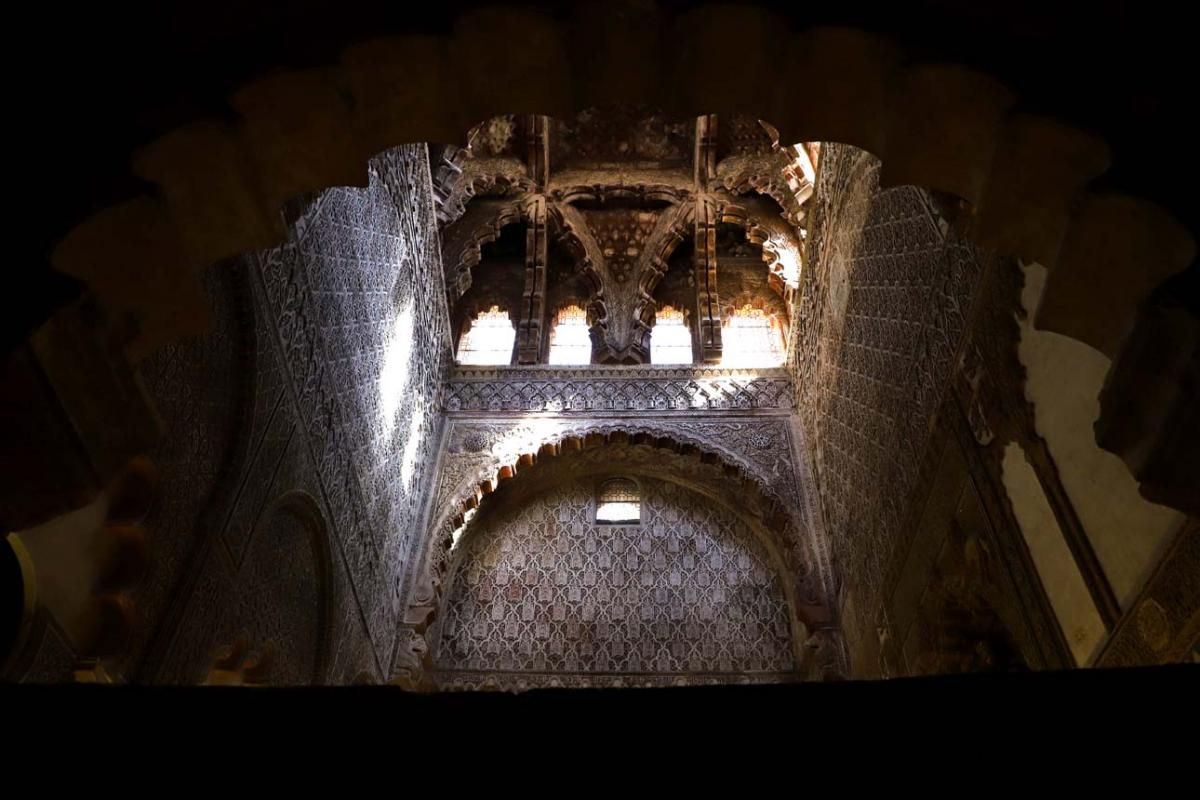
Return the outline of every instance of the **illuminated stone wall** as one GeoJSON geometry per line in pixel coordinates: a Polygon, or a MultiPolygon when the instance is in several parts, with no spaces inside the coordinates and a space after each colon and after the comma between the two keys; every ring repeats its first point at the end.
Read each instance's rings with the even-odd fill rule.
{"type": "Polygon", "coordinates": [[[850,146],[827,145],[823,150],[814,208],[810,210],[808,249],[802,297],[793,327],[793,360],[798,411],[810,439],[830,545],[844,589],[843,626],[852,651],[871,652],[872,646],[854,644],[888,626],[881,607],[881,596],[904,548],[905,521],[920,483],[920,470],[935,418],[954,372],[985,263],[980,253],[952,236],[927,192],[911,187],[879,188],[879,159],[850,146]]]}
{"type": "Polygon", "coordinates": [[[257,269],[262,304],[275,332],[299,425],[298,432],[316,469],[319,493],[333,539],[331,550],[343,558],[379,673],[387,674],[393,649],[405,561],[424,509],[424,487],[431,483],[439,418],[438,406],[441,379],[449,358],[449,339],[426,156],[422,145],[392,150],[371,162],[371,185],[367,190],[337,189],[322,194],[295,223],[292,239],[286,246],[258,258],[257,269]]]}
{"type": "MultiPolygon", "coordinates": [[[[252,650],[270,645],[275,659],[264,680],[287,684],[387,679],[394,647],[406,559],[422,520],[436,459],[441,381],[450,356],[447,321],[426,151],[424,145],[396,148],[371,161],[369,187],[330,189],[289,209],[290,238],[277,249],[212,267],[205,276],[213,319],[209,335],[170,346],[141,365],[141,376],[164,426],[164,437],[153,457],[161,476],[161,497],[147,522],[153,548],[149,574],[134,598],[138,612],[132,645],[113,667],[123,679],[138,682],[198,683],[210,672],[216,649],[244,638],[252,650]]],[[[58,667],[32,667],[30,674],[58,676],[69,663],[57,656],[58,667]]]]}
{"type": "Polygon", "coordinates": [[[393,150],[373,162],[372,187],[366,191],[342,188],[324,193],[295,226],[294,242],[260,260],[260,272],[267,308],[275,318],[301,417],[305,423],[330,507],[332,527],[341,535],[348,567],[356,580],[373,642],[391,642],[391,621],[398,608],[404,560],[421,515],[422,488],[431,481],[440,382],[449,358],[447,314],[440,291],[440,264],[423,146],[393,150]]]}

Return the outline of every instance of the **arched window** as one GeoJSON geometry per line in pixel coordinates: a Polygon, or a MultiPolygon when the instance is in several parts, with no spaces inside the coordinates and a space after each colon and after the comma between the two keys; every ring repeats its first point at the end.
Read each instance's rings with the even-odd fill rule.
{"type": "Polygon", "coordinates": [[[585,311],[577,305],[568,305],[560,310],[554,320],[550,333],[548,364],[555,365],[574,365],[590,363],[592,346],[585,311]]]}
{"type": "Polygon", "coordinates": [[[687,325],[682,311],[667,304],[657,311],[655,317],[655,324],[651,331],[651,364],[691,364],[693,360],[691,332],[687,325]]]}
{"type": "Polygon", "coordinates": [[[730,367],[771,367],[780,365],[784,362],[785,348],[782,327],[777,317],[748,304],[733,313],[724,323],[722,334],[722,365],[730,367]]]}
{"type": "Polygon", "coordinates": [[[515,334],[515,330],[508,313],[493,305],[489,310],[481,312],[471,321],[469,329],[461,335],[457,355],[457,363],[465,365],[506,365],[511,363],[515,334]]]}
{"type": "Polygon", "coordinates": [[[602,524],[636,524],[640,522],[640,493],[637,484],[632,480],[621,478],[615,478],[604,481],[599,488],[596,507],[596,522],[602,524]]]}

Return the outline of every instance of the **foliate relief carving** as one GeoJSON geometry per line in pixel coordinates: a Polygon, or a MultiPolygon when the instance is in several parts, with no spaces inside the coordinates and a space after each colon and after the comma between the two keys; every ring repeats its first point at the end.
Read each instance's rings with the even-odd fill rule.
{"type": "MultiPolygon", "coordinates": [[[[592,302],[603,303],[603,293],[604,285],[603,272],[605,260],[600,246],[579,210],[565,203],[547,202],[547,216],[551,234],[555,244],[571,255],[576,272],[584,277],[593,295],[592,302]]],[[[595,315],[602,320],[607,314],[600,313],[595,315]]]]}
{"type": "MultiPolygon", "coordinates": [[[[518,219],[517,210],[535,197],[550,199],[550,233],[563,237],[593,286],[588,311],[595,343],[593,357],[597,363],[643,363],[648,360],[647,339],[654,312],[653,288],[666,270],[666,259],[678,243],[690,236],[706,242],[712,239],[713,214],[705,212],[695,219],[695,198],[728,188],[748,204],[761,199],[778,230],[766,231],[762,221],[748,232],[761,246],[774,276],[794,292],[801,263],[795,230],[811,185],[798,183],[790,148],[779,149],[770,128],[750,117],[705,115],[676,125],[649,108],[587,109],[571,121],[557,121],[534,115],[496,117],[473,130],[468,150],[447,150],[437,159],[439,217],[449,222],[445,231],[446,281],[452,301],[471,285],[471,268],[480,261],[480,246],[496,238],[501,227],[518,219]],[[685,231],[677,231],[681,210],[687,217],[685,231]],[[565,219],[569,210],[582,224],[565,219]]],[[[696,248],[703,312],[697,315],[708,360],[716,360],[721,329],[710,246],[696,248]]],[[[529,258],[541,263],[535,251],[529,258]]]]}
{"type": "MultiPolygon", "coordinates": [[[[636,292],[624,294],[620,308],[614,311],[623,322],[632,342],[648,353],[651,326],[657,306],[653,296],[656,289],[668,271],[670,258],[677,248],[695,234],[696,201],[687,200],[663,212],[646,242],[637,270],[636,292]]],[[[689,286],[695,279],[689,276],[689,286]]]]}
{"type": "Polygon", "coordinates": [[[497,691],[518,693],[534,689],[557,688],[581,689],[590,688],[661,688],[695,686],[758,685],[792,683],[798,679],[793,673],[751,673],[718,675],[702,674],[680,675],[666,674],[610,675],[600,674],[568,675],[526,672],[512,673],[475,673],[453,671],[444,673],[434,673],[438,690],[442,692],[461,691],[497,691]]]}
{"type": "MultiPolygon", "coordinates": [[[[445,517],[451,514],[453,499],[467,496],[473,487],[478,485],[479,481],[493,474],[498,466],[497,458],[489,452],[452,452],[444,457],[434,497],[435,514],[445,517]]],[[[483,431],[472,431],[471,435],[481,435],[483,431]]]]}
{"type": "Polygon", "coordinates": [[[471,150],[482,157],[498,157],[518,153],[523,116],[510,114],[489,118],[472,129],[468,137],[471,150]]]}
{"type": "Polygon", "coordinates": [[[731,475],[730,468],[736,464],[723,454],[711,446],[690,445],[701,451],[693,454],[676,451],[674,444],[684,442],[681,436],[671,435],[664,437],[669,443],[665,448],[649,442],[659,439],[648,434],[608,431],[586,433],[586,439],[604,438],[607,443],[561,454],[524,470],[513,491],[529,497],[538,486],[555,485],[571,479],[590,480],[602,474],[640,475],[656,479],[666,478],[694,488],[743,518],[758,529],[781,559],[795,593],[798,614],[814,624],[825,624],[823,609],[826,605],[810,530],[806,531],[803,509],[789,505],[788,485],[769,486],[744,465],[736,465],[741,476],[731,475]]]}
{"type": "MultiPolygon", "coordinates": [[[[675,469],[689,480],[711,486],[715,496],[729,494],[730,507],[743,507],[748,499],[731,484],[722,464],[737,466],[756,483],[765,500],[779,504],[790,520],[778,534],[780,552],[796,582],[798,597],[811,606],[822,606],[833,581],[826,556],[827,545],[809,525],[817,499],[805,466],[792,463],[791,427],[786,419],[755,418],[710,420],[664,418],[644,421],[600,419],[585,420],[553,419],[472,422],[452,421],[434,503],[440,516],[430,522],[419,573],[409,605],[429,603],[435,595],[447,554],[453,515],[464,499],[473,496],[480,481],[493,479],[500,467],[515,463],[523,453],[537,453],[543,445],[574,437],[619,433],[669,438],[719,456],[714,462],[680,456],[673,460],[666,451],[644,448],[655,470],[675,469]],[[481,439],[487,443],[485,452],[471,451],[481,439]]],[[[577,461],[595,460],[593,471],[610,465],[620,449],[609,446],[586,451],[577,461]]]]}
{"type": "Polygon", "coordinates": [[[444,229],[442,233],[442,259],[444,263],[444,281],[450,305],[470,288],[472,281],[472,269],[478,265],[482,258],[482,246],[496,240],[505,226],[523,221],[527,218],[528,197],[522,197],[500,200],[483,200],[472,203],[458,220],[444,229]]]}
{"type": "Polygon", "coordinates": [[[464,165],[470,156],[470,151],[466,148],[454,145],[430,146],[429,156],[430,160],[431,181],[436,215],[439,224],[444,224],[458,218],[465,209],[465,202],[461,203],[457,213],[449,207],[452,195],[455,191],[457,182],[462,174],[464,165]]]}
{"type": "Polygon", "coordinates": [[[662,211],[632,208],[586,209],[580,211],[600,247],[604,257],[608,276],[617,283],[624,283],[632,276],[662,211]]]}
{"type": "Polygon", "coordinates": [[[435,210],[438,222],[447,226],[462,217],[473,197],[525,194],[534,191],[535,183],[529,175],[524,152],[520,146],[524,137],[521,118],[509,115],[490,119],[475,127],[468,135],[468,147],[443,146],[431,159],[432,183],[435,210]]]}
{"type": "Polygon", "coordinates": [[[547,411],[567,414],[666,411],[697,413],[724,410],[790,409],[794,398],[790,381],[783,370],[687,370],[644,367],[608,374],[584,371],[520,370],[458,371],[445,387],[444,409],[449,412],[518,412],[547,411]]]}
{"type": "Polygon", "coordinates": [[[535,183],[526,173],[525,165],[517,158],[484,158],[470,157],[463,159],[460,174],[447,176],[441,187],[437,205],[437,219],[441,225],[446,226],[458,221],[465,213],[472,200],[476,198],[506,198],[520,196],[535,191],[535,183]]]}
{"type": "Polygon", "coordinates": [[[284,245],[254,258],[293,395],[329,508],[331,529],[341,545],[373,643],[382,660],[390,656],[405,556],[420,515],[421,486],[428,484],[439,417],[438,399],[448,354],[448,333],[428,167],[423,145],[393,149],[371,162],[371,185],[367,190],[330,189],[317,214],[284,245]]]}
{"type": "MultiPolygon", "coordinates": [[[[485,466],[511,464],[524,453],[536,453],[542,446],[570,437],[623,432],[632,435],[641,433],[669,437],[719,455],[725,462],[739,466],[760,482],[766,495],[777,498],[797,509],[803,508],[806,502],[798,487],[797,470],[792,462],[789,426],[785,418],[677,419],[666,417],[649,420],[544,418],[533,421],[522,420],[474,422],[454,421],[447,440],[447,466],[470,461],[485,466]],[[477,447],[482,440],[486,452],[470,450],[468,446],[477,447]]],[[[439,508],[446,498],[439,495],[439,508]]]]}
{"type": "Polygon", "coordinates": [[[469,431],[461,438],[461,446],[466,452],[477,453],[482,452],[488,445],[488,441],[481,431],[469,431]]]}
{"type": "Polygon", "coordinates": [[[621,166],[581,170],[573,169],[555,173],[547,195],[562,204],[586,204],[591,207],[607,205],[635,208],[657,207],[664,204],[673,205],[686,201],[694,194],[691,176],[680,170],[669,170],[621,166]]]}
{"type": "Polygon", "coordinates": [[[776,210],[762,196],[731,197],[722,193],[714,195],[721,222],[738,224],[744,228],[748,242],[760,246],[762,259],[767,265],[771,279],[770,283],[774,289],[791,301],[789,290],[798,288],[802,270],[802,256],[800,240],[794,228],[781,218],[776,210]]]}
{"type": "Polygon", "coordinates": [[[638,526],[597,525],[593,521],[591,485],[578,484],[552,492],[487,522],[466,544],[441,622],[437,662],[440,674],[450,670],[556,672],[565,676],[592,673],[788,673],[795,669],[791,622],[781,586],[757,544],[735,516],[672,484],[646,479],[642,481],[642,522],[638,526]]]}
{"type": "Polygon", "coordinates": [[[867,621],[901,533],[909,500],[936,413],[954,371],[983,266],[976,251],[946,236],[920,191],[909,187],[884,190],[878,188],[878,160],[847,146],[829,145],[824,149],[819,191],[810,217],[809,260],[800,307],[794,318],[797,404],[806,429],[812,433],[824,507],[834,552],[844,579],[864,589],[857,608],[867,621]]]}
{"type": "Polygon", "coordinates": [[[770,198],[776,202],[783,211],[783,219],[792,226],[798,226],[804,222],[806,214],[803,203],[812,192],[812,186],[806,181],[795,190],[789,185],[788,177],[792,170],[792,163],[784,151],[776,151],[768,154],[735,155],[722,159],[716,167],[715,184],[735,195],[759,194],[770,198]]]}

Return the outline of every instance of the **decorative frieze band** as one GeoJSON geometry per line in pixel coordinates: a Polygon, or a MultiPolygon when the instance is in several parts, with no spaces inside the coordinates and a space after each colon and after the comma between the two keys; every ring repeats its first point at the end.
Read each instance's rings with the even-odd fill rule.
{"type": "Polygon", "coordinates": [[[791,410],[794,399],[790,378],[785,369],[742,370],[663,366],[609,367],[590,366],[585,368],[524,367],[516,368],[457,368],[445,385],[443,407],[446,412],[499,412],[610,413],[660,411],[707,413],[716,410],[791,410]]]}

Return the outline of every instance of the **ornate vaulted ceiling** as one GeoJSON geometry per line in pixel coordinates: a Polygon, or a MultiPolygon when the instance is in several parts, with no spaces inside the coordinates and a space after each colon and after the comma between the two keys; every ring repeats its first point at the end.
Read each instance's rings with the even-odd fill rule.
{"type": "Polygon", "coordinates": [[[672,269],[673,257],[691,255],[691,263],[678,267],[689,287],[696,289],[695,310],[704,361],[719,361],[722,299],[718,290],[717,262],[725,255],[736,260],[760,252],[773,290],[790,307],[800,279],[806,201],[812,192],[814,147],[781,145],[776,131],[764,122],[738,114],[676,119],[652,108],[628,106],[583,111],[566,121],[528,114],[493,118],[472,129],[466,148],[446,147],[432,155],[438,218],[443,226],[443,258],[452,305],[471,288],[486,245],[497,240],[506,226],[519,223],[527,226],[524,283],[518,327],[520,364],[537,362],[548,278],[557,257],[580,282],[576,301],[587,307],[597,363],[647,363],[656,289],[672,269]]]}

